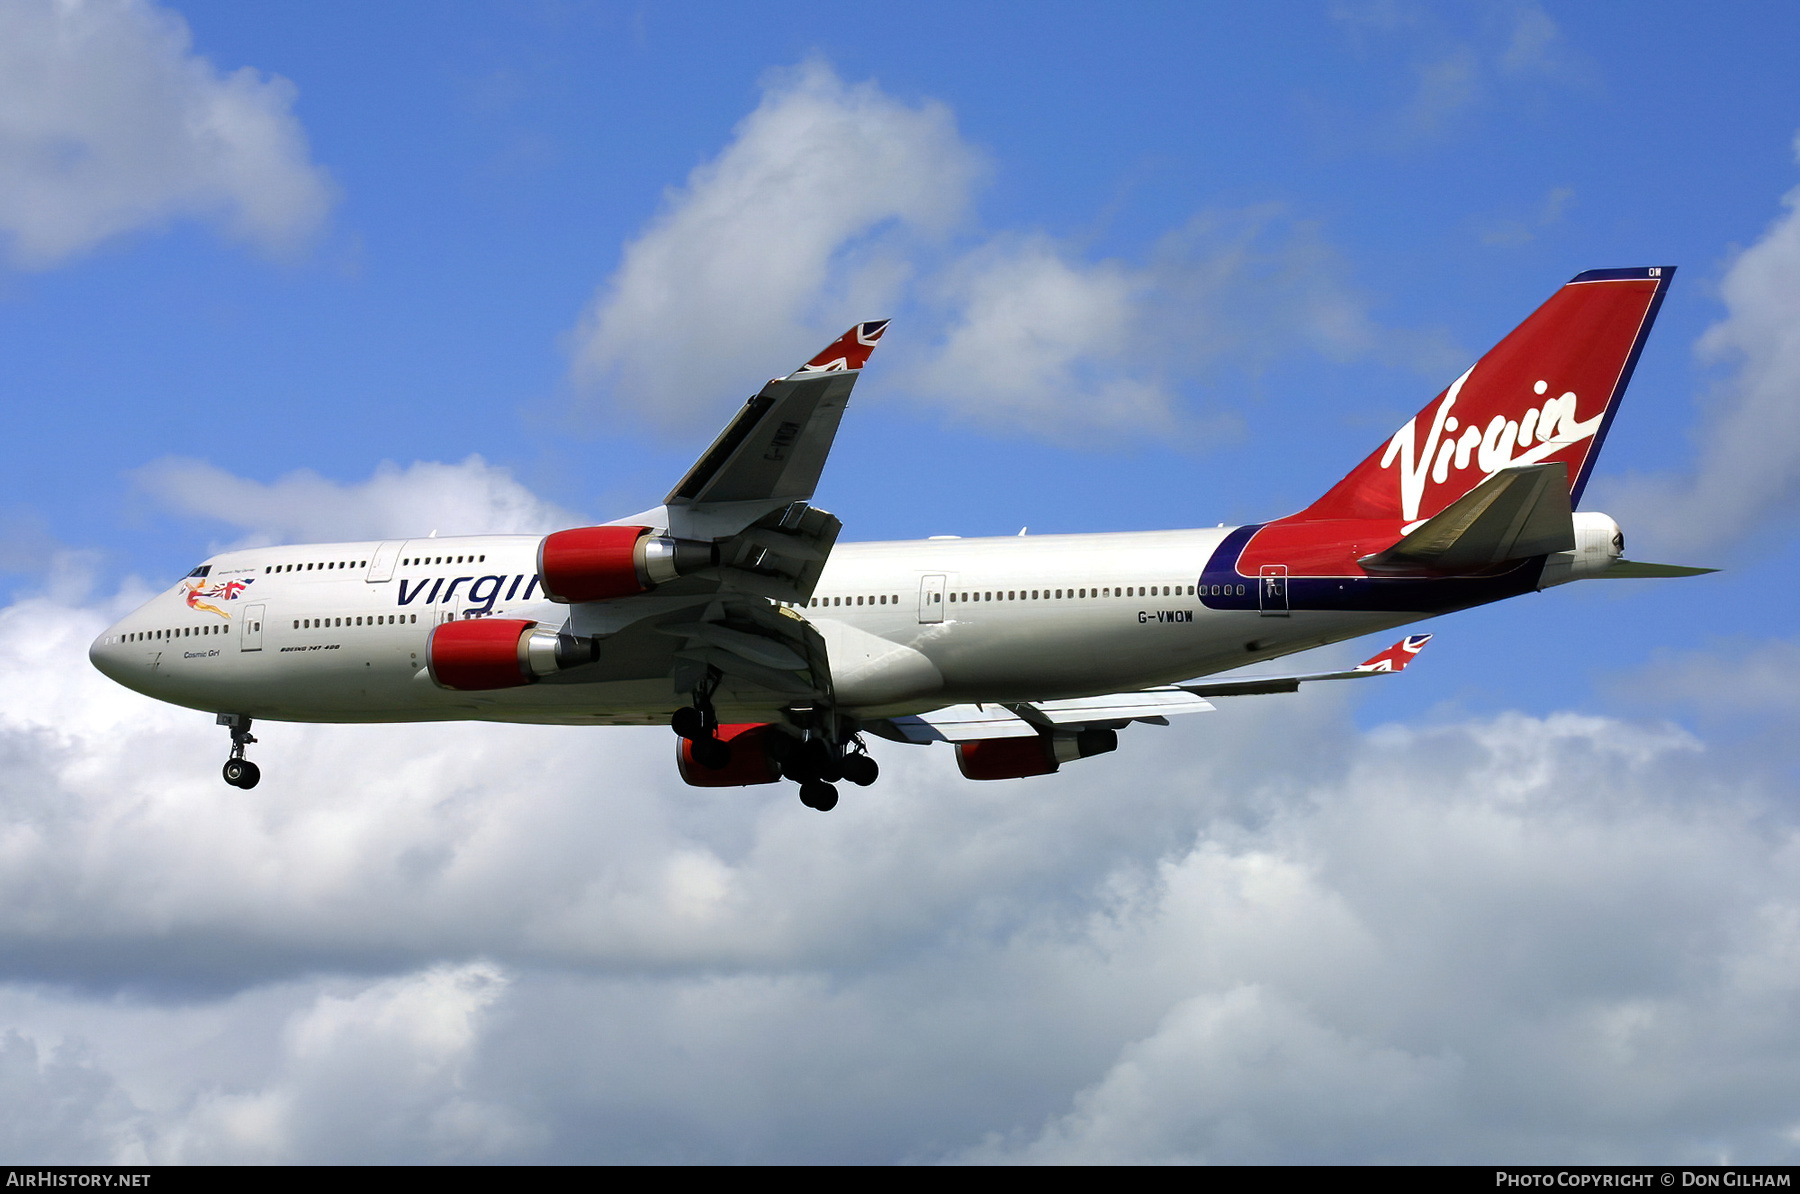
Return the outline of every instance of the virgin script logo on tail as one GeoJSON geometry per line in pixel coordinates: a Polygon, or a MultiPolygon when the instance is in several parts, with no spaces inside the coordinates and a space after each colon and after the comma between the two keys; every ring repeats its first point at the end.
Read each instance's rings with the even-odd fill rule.
{"type": "Polygon", "coordinates": [[[1503,468],[1539,463],[1568,447],[1594,437],[1603,421],[1604,409],[1584,421],[1577,416],[1578,398],[1572,390],[1552,398],[1543,398],[1550,388],[1548,381],[1538,380],[1532,388],[1542,405],[1527,408],[1516,421],[1499,412],[1482,427],[1478,418],[1465,426],[1451,412],[1475,370],[1474,366],[1455,381],[1432,413],[1431,427],[1421,449],[1417,444],[1416,424],[1426,411],[1408,421],[1391,439],[1379,464],[1383,470],[1398,464],[1402,517],[1408,524],[1418,520],[1428,480],[1433,485],[1453,484],[1452,500],[1503,468]],[[1473,463],[1482,476],[1471,478],[1464,473],[1473,463]]]}

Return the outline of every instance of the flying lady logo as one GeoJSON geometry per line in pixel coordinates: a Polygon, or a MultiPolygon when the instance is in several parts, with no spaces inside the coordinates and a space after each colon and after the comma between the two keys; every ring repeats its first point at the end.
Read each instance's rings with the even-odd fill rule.
{"type": "Polygon", "coordinates": [[[194,581],[187,584],[186,603],[190,608],[213,613],[229,620],[230,614],[212,604],[208,604],[208,600],[231,601],[237,599],[255,579],[223,581],[207,585],[201,581],[194,581]]]}
{"type": "Polygon", "coordinates": [[[1474,421],[1464,427],[1451,412],[1474,371],[1473,366],[1450,387],[1432,415],[1431,427],[1421,450],[1416,444],[1416,415],[1392,437],[1379,465],[1385,470],[1398,464],[1402,514],[1405,523],[1417,522],[1428,480],[1435,485],[1449,484],[1455,472],[1454,495],[1459,496],[1478,483],[1460,475],[1473,464],[1482,471],[1482,480],[1507,467],[1536,464],[1597,434],[1605,409],[1585,420],[1578,419],[1578,395],[1569,390],[1554,398],[1542,398],[1551,388],[1546,380],[1536,380],[1532,390],[1543,402],[1526,410],[1516,421],[1497,413],[1483,426],[1474,421]]]}

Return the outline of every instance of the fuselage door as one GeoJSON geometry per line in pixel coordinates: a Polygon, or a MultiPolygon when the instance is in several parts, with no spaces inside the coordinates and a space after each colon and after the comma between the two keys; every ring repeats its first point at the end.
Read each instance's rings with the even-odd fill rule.
{"type": "Polygon", "coordinates": [[[1288,569],[1286,565],[1266,564],[1259,568],[1259,603],[1262,616],[1288,616],[1290,611],[1288,592],[1288,569]]]}
{"type": "Polygon", "coordinates": [[[440,602],[435,609],[435,624],[441,624],[462,620],[464,616],[465,601],[462,594],[458,593],[453,599],[447,602],[440,602]]]}
{"type": "Polygon", "coordinates": [[[919,624],[944,622],[944,597],[946,585],[946,575],[939,574],[925,576],[921,583],[918,612],[919,624]]]}
{"type": "Polygon", "coordinates": [[[245,607],[239,615],[240,623],[240,650],[245,651],[260,651],[262,647],[262,628],[265,606],[259,604],[245,607]]]}
{"type": "Polygon", "coordinates": [[[365,579],[371,584],[391,581],[405,541],[388,541],[380,544],[372,557],[365,579]]]}

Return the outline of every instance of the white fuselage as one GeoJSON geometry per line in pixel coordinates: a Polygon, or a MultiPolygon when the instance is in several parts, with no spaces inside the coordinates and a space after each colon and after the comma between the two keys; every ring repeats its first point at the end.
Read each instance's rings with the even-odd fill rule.
{"type": "MultiPolygon", "coordinates": [[[[960,703],[1041,700],[1128,691],[1209,674],[1418,619],[1420,613],[1305,611],[1282,614],[1207,608],[1193,592],[1200,571],[1230,529],[842,544],[835,548],[803,616],[817,627],[827,646],[839,708],[859,716],[889,716],[960,703]]],[[[536,587],[538,536],[476,537],[246,549],[213,557],[203,580],[181,582],[122,619],[95,641],[89,655],[103,673],[140,693],[198,709],[290,721],[369,722],[464,719],[571,724],[661,724],[688,699],[666,675],[612,675],[603,638],[599,665],[552,681],[485,692],[451,692],[432,683],[424,661],[431,628],[451,619],[504,616],[564,627],[571,608],[546,601],[536,587]]],[[[769,720],[779,714],[780,701],[726,684],[716,699],[725,720],[769,720]]],[[[663,602],[655,592],[625,602],[663,602]]]]}

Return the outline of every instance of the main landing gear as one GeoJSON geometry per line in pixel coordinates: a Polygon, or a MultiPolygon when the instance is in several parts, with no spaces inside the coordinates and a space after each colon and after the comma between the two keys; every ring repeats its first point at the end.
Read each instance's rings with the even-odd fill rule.
{"type": "Polygon", "coordinates": [[[222,768],[223,779],[229,784],[247,790],[255,787],[261,779],[260,768],[245,757],[247,746],[258,740],[250,734],[251,719],[248,715],[220,713],[217,718],[217,724],[227,726],[230,730],[232,745],[230,756],[222,768]]]}
{"type": "MultiPolygon", "coordinates": [[[[797,782],[802,804],[817,811],[831,811],[839,801],[838,782],[845,781],[865,788],[876,781],[880,770],[858,733],[844,733],[844,724],[828,717],[822,720],[815,715],[813,726],[801,738],[775,726],[768,727],[767,748],[770,769],[758,778],[740,778],[739,783],[773,782],[777,775],[797,782]],[[828,738],[828,726],[837,728],[837,734],[828,738]]],[[[676,734],[687,741],[692,761],[707,770],[720,771],[731,765],[732,747],[718,739],[718,718],[711,699],[722,676],[715,671],[693,689],[693,704],[675,711],[669,723],[676,734]]]]}
{"type": "Polygon", "coordinates": [[[730,762],[730,747],[717,738],[718,719],[711,698],[723,676],[716,668],[709,668],[706,678],[696,685],[693,691],[694,704],[677,710],[671,719],[671,727],[679,737],[689,740],[693,760],[709,770],[721,770],[730,762]]]}
{"type": "Polygon", "coordinates": [[[835,743],[815,734],[798,743],[782,766],[783,774],[798,783],[801,802],[808,807],[823,812],[835,808],[839,798],[837,783],[841,780],[862,787],[870,786],[879,776],[879,768],[859,736],[853,735],[845,742],[835,743]]]}

